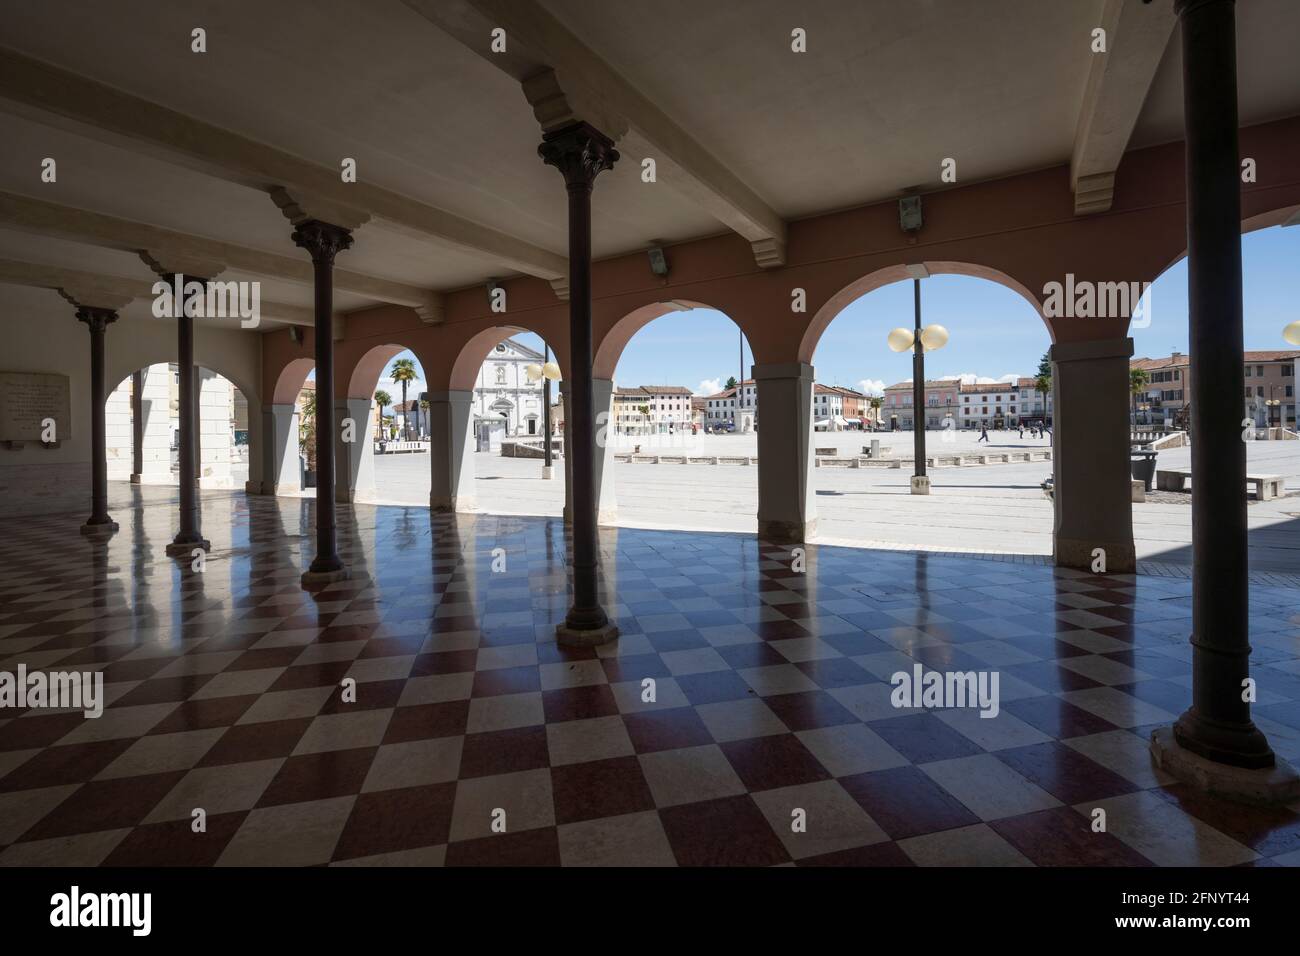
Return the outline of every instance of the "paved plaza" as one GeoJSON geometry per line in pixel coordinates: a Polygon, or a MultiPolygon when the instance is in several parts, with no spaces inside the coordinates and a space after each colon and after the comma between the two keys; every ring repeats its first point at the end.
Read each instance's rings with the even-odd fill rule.
{"type": "MultiPolygon", "coordinates": [[[[929,497],[910,495],[908,464],[900,469],[825,467],[814,469],[819,542],[852,546],[1051,556],[1053,509],[1040,484],[1053,473],[1051,461],[932,467],[933,492],[929,497]]],[[[745,532],[756,532],[758,468],[753,465],[613,463],[618,525],[628,527],[745,532]]],[[[1248,505],[1252,571],[1300,573],[1300,442],[1255,442],[1248,445],[1248,471],[1286,475],[1288,497],[1248,505]]],[[[553,481],[541,480],[541,462],[482,453],[475,455],[477,506],[481,512],[559,516],[564,500],[563,469],[558,461],[553,481]]],[[[1189,494],[1184,503],[1148,502],[1133,504],[1134,537],[1139,560],[1154,565],[1190,566],[1192,518],[1189,494]]],[[[430,466],[426,455],[377,456],[376,477],[380,502],[426,505],[430,466]]],[[[619,453],[641,444],[643,453],[756,456],[756,435],[718,436],[619,438],[619,453]]],[[[931,432],[927,451],[934,456],[1044,450],[1051,447],[1046,439],[1020,438],[1017,432],[992,432],[988,443],[978,442],[976,432],[957,432],[950,443],[931,432]]],[[[911,457],[912,434],[899,432],[874,436],[861,433],[815,433],[815,447],[835,447],[842,455],[856,454],[875,436],[894,456],[911,457]]],[[[1190,448],[1160,451],[1158,468],[1190,468],[1190,448]]]]}

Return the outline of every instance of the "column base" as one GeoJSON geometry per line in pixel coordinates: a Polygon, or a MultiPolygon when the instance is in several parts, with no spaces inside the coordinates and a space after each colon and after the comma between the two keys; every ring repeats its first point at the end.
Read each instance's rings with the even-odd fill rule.
{"type": "Polygon", "coordinates": [[[182,540],[178,537],[166,546],[165,552],[168,556],[186,558],[191,557],[194,549],[199,548],[206,552],[211,552],[211,543],[207,539],[197,538],[190,540],[182,540]]]}
{"type": "Polygon", "coordinates": [[[1131,540],[1127,542],[1111,542],[1065,538],[1057,534],[1054,543],[1054,565],[1091,571],[1097,559],[1093,552],[1099,548],[1104,552],[1105,566],[1105,573],[1134,573],[1136,569],[1136,557],[1134,545],[1131,540]]]}
{"type": "Polygon", "coordinates": [[[553,477],[553,466],[543,466],[542,473],[542,478],[545,480],[551,480],[553,477]]]}
{"type": "Polygon", "coordinates": [[[351,575],[347,567],[335,570],[323,571],[315,571],[309,570],[302,573],[300,580],[303,587],[317,587],[349,579],[351,575]]]}
{"type": "Polygon", "coordinates": [[[1228,800],[1257,805],[1285,805],[1300,798],[1300,774],[1284,760],[1277,760],[1271,767],[1249,768],[1235,766],[1208,759],[1184,747],[1176,738],[1172,727],[1161,727],[1152,732],[1150,748],[1154,761],[1159,768],[1182,782],[1200,791],[1228,800]]]}
{"type": "Polygon", "coordinates": [[[609,620],[603,625],[597,628],[581,629],[570,627],[567,622],[556,626],[557,643],[564,646],[585,647],[602,645],[617,639],[619,635],[619,628],[609,620]]]}
{"type": "Polygon", "coordinates": [[[110,519],[98,522],[93,521],[93,519],[84,523],[80,528],[81,534],[89,537],[100,538],[111,536],[119,530],[119,525],[110,519]]]}
{"type": "Polygon", "coordinates": [[[133,473],[130,475],[129,482],[132,484],[141,484],[141,477],[142,477],[140,473],[133,473]]]}
{"type": "Polygon", "coordinates": [[[802,522],[760,518],[758,522],[758,536],[761,540],[774,544],[802,544],[815,534],[817,523],[816,517],[802,522]]]}
{"type": "Polygon", "coordinates": [[[473,513],[476,509],[476,499],[472,497],[460,496],[451,498],[430,495],[430,507],[433,512],[440,513],[473,513]]]}
{"type": "Polygon", "coordinates": [[[931,491],[931,482],[927,474],[922,476],[913,475],[910,480],[910,492],[914,495],[929,495],[931,491]]]}

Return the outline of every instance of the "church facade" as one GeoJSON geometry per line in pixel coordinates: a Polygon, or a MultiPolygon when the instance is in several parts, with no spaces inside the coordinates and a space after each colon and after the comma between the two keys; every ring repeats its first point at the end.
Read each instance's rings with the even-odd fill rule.
{"type": "MultiPolygon", "coordinates": [[[[543,433],[543,382],[530,382],[525,372],[526,365],[544,363],[544,355],[512,338],[497,345],[485,360],[479,371],[474,390],[474,413],[477,427],[486,426],[496,437],[539,436],[543,433]]],[[[553,387],[553,401],[558,397],[558,390],[553,387]]]]}

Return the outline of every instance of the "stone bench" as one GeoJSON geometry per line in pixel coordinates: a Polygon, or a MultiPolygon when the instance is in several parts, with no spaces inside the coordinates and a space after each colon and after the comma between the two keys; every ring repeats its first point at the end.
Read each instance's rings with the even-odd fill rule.
{"type": "Polygon", "coordinates": [[[1280,475],[1247,474],[1247,483],[1253,486],[1257,501],[1271,500],[1283,496],[1285,489],[1285,477],[1280,475]]]}
{"type": "MultiPolygon", "coordinates": [[[[1283,495],[1285,491],[1285,475],[1247,474],[1246,480],[1258,501],[1271,500],[1283,495]]],[[[1157,489],[1162,490],[1180,492],[1186,491],[1186,482],[1191,479],[1193,473],[1189,470],[1156,470],[1157,489]]]]}
{"type": "Polygon", "coordinates": [[[1139,479],[1131,479],[1131,502],[1145,502],[1145,482],[1139,479]]]}
{"type": "Polygon", "coordinates": [[[838,449],[834,447],[815,447],[815,455],[823,457],[833,457],[838,455],[838,449]]]}

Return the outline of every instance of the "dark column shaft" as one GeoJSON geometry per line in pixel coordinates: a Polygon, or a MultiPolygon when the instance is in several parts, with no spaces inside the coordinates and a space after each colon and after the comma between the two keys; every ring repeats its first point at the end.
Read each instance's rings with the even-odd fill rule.
{"type": "Polygon", "coordinates": [[[116,313],[106,309],[83,308],[78,310],[77,317],[88,325],[90,331],[92,466],[92,513],[86,524],[90,526],[112,525],[107,508],[106,413],[105,333],[107,325],[116,319],[116,313]]]}
{"type": "Polygon", "coordinates": [[[1246,451],[1242,440],[1243,342],[1240,237],[1241,222],[1235,48],[1234,0],[1178,0],[1176,7],[1182,23],[1184,105],[1186,148],[1193,499],[1193,704],[1175,724],[1175,737],[1182,746],[1210,759],[1245,767],[1269,766],[1275,761],[1266,740],[1250,721],[1250,705],[1243,700],[1243,683],[1249,671],[1247,548],[1245,487],[1246,451]]]}
{"type": "Polygon", "coordinates": [[[316,429],[316,510],[317,552],[310,571],[334,571],[343,567],[337,551],[336,516],[335,511],[334,406],[333,402],[334,356],[332,317],[332,258],[313,256],[314,274],[316,393],[315,407],[316,429]]]}
{"type": "Polygon", "coordinates": [[[332,310],[332,273],[335,254],[352,246],[352,237],[348,229],[316,220],[307,220],[298,225],[292,236],[294,242],[311,254],[314,272],[315,339],[316,511],[317,550],[309,569],[309,573],[326,573],[342,571],[344,566],[337,550],[335,488],[334,352],[332,310]]]}
{"type": "Polygon", "coordinates": [[[143,400],[144,374],[141,370],[132,375],[132,451],[133,455],[132,470],[133,475],[140,476],[143,470],[143,441],[144,437],[143,400]]]}
{"type": "Polygon", "coordinates": [[[595,453],[592,364],[591,299],[591,194],[596,174],[614,165],[619,156],[609,139],[587,124],[577,124],[546,135],[539,152],[544,161],[559,168],[565,179],[568,196],[570,284],[570,344],[569,407],[566,413],[566,430],[571,428],[570,443],[572,458],[569,468],[573,484],[572,505],[574,603],[566,617],[566,627],[576,631],[601,629],[609,622],[598,600],[597,573],[597,503],[595,499],[594,457],[595,453]]]}
{"type": "MultiPolygon", "coordinates": [[[[543,374],[543,402],[544,406],[543,423],[545,453],[544,454],[544,464],[546,468],[552,467],[551,428],[550,398],[551,394],[551,379],[543,374]]],[[[545,346],[543,371],[545,374],[545,365],[550,363],[549,345],[545,346]]]]}
{"type": "Polygon", "coordinates": [[[196,381],[193,344],[193,318],[186,306],[190,296],[184,296],[178,319],[178,353],[177,357],[179,380],[178,406],[179,424],[179,463],[180,530],[173,540],[174,546],[203,544],[197,490],[197,456],[196,381]]]}
{"type": "Polygon", "coordinates": [[[598,603],[596,576],[597,553],[596,502],[594,496],[594,433],[590,280],[590,184],[572,183],[568,187],[570,290],[570,355],[572,412],[575,431],[572,440],[574,456],[573,481],[574,606],[568,615],[573,625],[601,626],[606,616],[598,603]]]}
{"type": "Polygon", "coordinates": [[[913,352],[914,455],[915,461],[914,475],[919,476],[926,476],[925,431],[925,388],[924,355],[921,340],[921,323],[920,280],[914,278],[914,322],[915,326],[913,352]]]}

